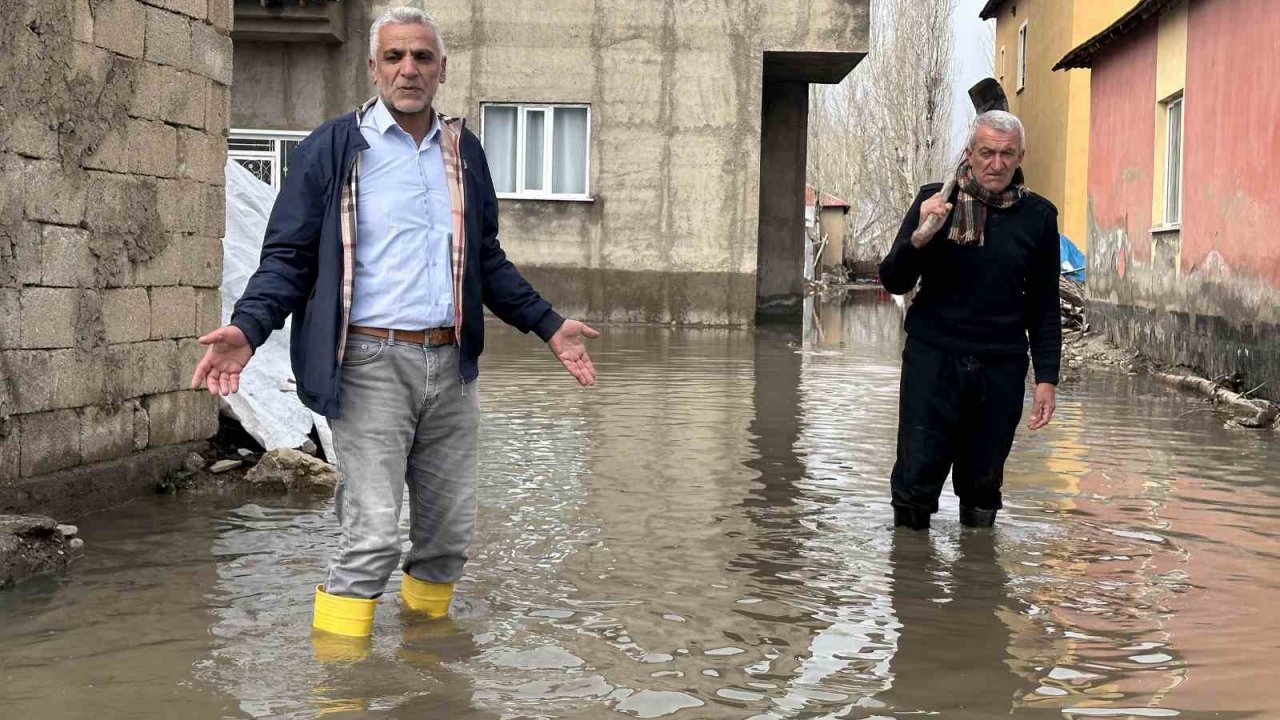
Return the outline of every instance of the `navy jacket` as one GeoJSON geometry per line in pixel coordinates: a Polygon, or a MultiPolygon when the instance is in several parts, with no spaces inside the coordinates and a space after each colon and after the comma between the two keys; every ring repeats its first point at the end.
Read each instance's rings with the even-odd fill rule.
{"type": "MultiPolygon", "coordinates": [[[[299,397],[307,407],[327,417],[339,417],[341,294],[343,254],[341,235],[341,195],[358,153],[369,146],[359,130],[354,112],[324,123],[299,144],[290,159],[290,168],[275,203],[266,230],[260,264],[235,307],[230,322],[242,330],[255,349],[292,314],[291,359],[299,397]]],[[[464,128],[459,146],[464,169],[466,256],[462,293],[463,323],[459,330],[461,383],[469,383],[478,376],[478,359],[484,347],[484,307],[522,332],[532,331],[547,342],[564,321],[508,261],[498,239],[498,204],[484,152],[477,136],[464,128]]]]}

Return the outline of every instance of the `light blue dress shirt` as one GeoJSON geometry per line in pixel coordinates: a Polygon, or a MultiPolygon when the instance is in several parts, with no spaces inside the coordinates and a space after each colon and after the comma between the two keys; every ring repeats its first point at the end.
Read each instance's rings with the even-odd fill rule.
{"type": "Polygon", "coordinates": [[[358,325],[403,330],[416,330],[454,325],[451,262],[451,207],[440,145],[440,126],[437,118],[420,145],[396,123],[380,98],[364,117],[359,130],[371,147],[361,153],[357,205],[357,236],[355,257],[354,292],[350,323],[358,325]]]}

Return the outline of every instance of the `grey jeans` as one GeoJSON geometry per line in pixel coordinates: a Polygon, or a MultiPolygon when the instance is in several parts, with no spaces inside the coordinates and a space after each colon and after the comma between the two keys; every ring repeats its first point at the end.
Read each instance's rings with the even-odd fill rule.
{"type": "Polygon", "coordinates": [[[418,579],[441,584],[459,579],[475,532],[479,401],[475,384],[461,384],[456,346],[427,347],[352,333],[345,348],[340,392],[342,416],[331,421],[340,480],[334,497],[342,533],[339,551],[330,568],[324,590],[333,595],[373,599],[381,594],[401,555],[400,521],[404,487],[408,484],[411,547],[404,562],[404,572],[418,579]]]}

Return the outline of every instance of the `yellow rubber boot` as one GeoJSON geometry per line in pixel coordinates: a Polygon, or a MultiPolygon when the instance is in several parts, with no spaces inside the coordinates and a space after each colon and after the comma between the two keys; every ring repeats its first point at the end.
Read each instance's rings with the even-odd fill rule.
{"type": "Polygon", "coordinates": [[[329,594],[324,591],[322,586],[317,586],[316,590],[313,620],[312,647],[314,657],[321,662],[333,662],[337,661],[354,662],[368,657],[370,650],[372,625],[376,600],[344,597],[329,594]]]}
{"type": "Polygon", "coordinates": [[[372,599],[351,598],[333,595],[324,591],[322,586],[318,585],[316,589],[313,622],[314,629],[338,635],[350,637],[367,637],[371,635],[376,600],[372,599]]]}
{"type": "Polygon", "coordinates": [[[401,592],[402,603],[406,609],[424,614],[430,618],[440,618],[447,615],[453,591],[453,583],[435,583],[419,580],[405,573],[402,581],[401,592]]]}

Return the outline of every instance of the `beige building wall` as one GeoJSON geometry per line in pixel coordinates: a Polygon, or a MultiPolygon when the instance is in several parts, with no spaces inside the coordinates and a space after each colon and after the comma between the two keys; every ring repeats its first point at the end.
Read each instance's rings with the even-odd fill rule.
{"type": "Polygon", "coordinates": [[[823,250],[820,265],[826,268],[834,268],[842,265],[844,260],[844,238],[847,220],[847,214],[844,208],[824,208],[818,219],[819,226],[827,242],[823,250]]]}
{"type": "MultiPolygon", "coordinates": [[[[637,3],[630,0],[443,0],[422,3],[444,27],[449,74],[436,103],[446,113],[467,116],[469,127],[479,133],[481,103],[582,103],[590,106],[590,201],[501,200],[503,244],[509,255],[548,297],[564,310],[596,319],[724,324],[750,324],[754,313],[760,192],[762,94],[765,51],[828,53],[846,58],[866,51],[868,24],[868,0],[747,1],[711,3],[688,0],[637,3]]],[[[236,40],[237,85],[232,102],[234,127],[305,130],[353,108],[374,92],[366,76],[367,27],[388,2],[346,3],[345,42],[327,44],[236,40]]],[[[794,246],[800,254],[803,225],[797,222],[794,246]]]]}
{"type": "Polygon", "coordinates": [[[0,511],[35,511],[67,518],[153,490],[157,481],[179,466],[192,445],[217,431],[217,407],[211,396],[184,389],[201,351],[197,329],[217,326],[220,315],[221,248],[225,146],[231,79],[231,0],[6,0],[0,18],[0,202],[0,511]]]}
{"type": "Polygon", "coordinates": [[[1072,48],[1093,36],[1130,9],[1135,0],[1005,0],[995,6],[993,16],[997,22],[995,49],[995,71],[1009,98],[1010,110],[1023,121],[1027,136],[1027,152],[1023,167],[1029,188],[1053,202],[1058,207],[1060,231],[1083,249],[1087,244],[1087,191],[1090,95],[1089,71],[1053,72],[1052,67],[1072,48]],[[1019,31],[1025,24],[1027,31],[1025,85],[1018,87],[1019,31]]]}

